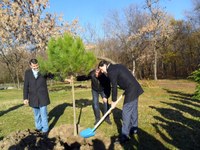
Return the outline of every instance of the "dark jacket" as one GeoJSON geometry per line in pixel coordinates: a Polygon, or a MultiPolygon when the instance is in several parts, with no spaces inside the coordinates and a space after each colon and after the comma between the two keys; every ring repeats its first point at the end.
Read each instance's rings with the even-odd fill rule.
{"type": "Polygon", "coordinates": [[[91,85],[92,89],[98,92],[100,92],[104,91],[105,94],[107,98],[110,96],[111,87],[109,78],[107,77],[103,74],[102,74],[97,78],[95,75],[95,70],[92,70],[87,76],[83,75],[84,76],[79,76],[77,77],[77,81],[79,81],[90,80],[91,78],[91,85]]]}
{"type": "Polygon", "coordinates": [[[33,74],[32,69],[27,69],[25,73],[24,83],[23,98],[29,100],[29,104],[32,108],[33,107],[45,106],[51,103],[50,102],[47,86],[47,85],[46,81],[47,77],[42,75],[39,73],[37,78],[36,80],[33,74]]]}
{"type": "Polygon", "coordinates": [[[119,87],[125,91],[125,103],[129,101],[133,100],[138,97],[144,92],[142,88],[138,82],[129,70],[124,66],[120,64],[110,64],[107,69],[108,76],[111,82],[112,88],[112,101],[116,101],[117,99],[117,85],[119,85],[119,87]]]}

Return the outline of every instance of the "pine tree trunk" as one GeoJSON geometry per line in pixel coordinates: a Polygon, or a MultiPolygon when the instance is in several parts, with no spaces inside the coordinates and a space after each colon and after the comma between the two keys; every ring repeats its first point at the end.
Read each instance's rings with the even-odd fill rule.
{"type": "Polygon", "coordinates": [[[74,122],[74,136],[77,136],[77,132],[76,119],[76,111],[75,102],[74,89],[74,81],[73,76],[71,77],[72,83],[71,81],[72,89],[72,96],[73,104],[73,108],[74,122]]]}
{"type": "Polygon", "coordinates": [[[157,55],[158,55],[156,47],[156,42],[154,42],[154,80],[157,80],[157,58],[158,60],[157,55]]]}

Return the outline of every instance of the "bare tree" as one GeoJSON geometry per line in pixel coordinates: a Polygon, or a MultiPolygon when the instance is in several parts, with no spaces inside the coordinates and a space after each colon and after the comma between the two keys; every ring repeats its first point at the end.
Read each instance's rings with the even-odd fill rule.
{"type": "Polygon", "coordinates": [[[193,25],[194,29],[198,30],[200,26],[200,1],[198,0],[191,0],[193,5],[192,4],[192,9],[191,11],[187,11],[186,16],[187,17],[189,22],[193,25]]]}
{"type": "Polygon", "coordinates": [[[64,32],[71,32],[76,34],[78,27],[78,21],[74,19],[73,23],[63,22],[61,16],[53,15],[49,13],[45,13],[44,11],[49,5],[48,0],[1,0],[0,5],[1,9],[0,10],[0,58],[2,62],[6,64],[11,76],[12,76],[13,82],[19,81],[19,64],[24,65],[22,60],[28,57],[25,53],[29,52],[34,57],[43,54],[46,49],[47,43],[50,37],[53,37],[61,34],[64,32]]]}
{"type": "Polygon", "coordinates": [[[132,68],[131,71],[132,69],[133,74],[135,74],[136,65],[136,61],[140,59],[142,55],[142,51],[144,48],[142,37],[134,36],[137,35],[140,28],[146,24],[147,15],[144,13],[142,11],[137,5],[131,5],[122,11],[124,12],[122,13],[117,12],[119,11],[113,11],[105,20],[104,26],[106,35],[106,38],[110,40],[111,41],[116,41],[115,44],[115,51],[117,51],[122,56],[120,57],[125,59],[123,60],[125,64],[129,64],[129,68],[133,67],[132,68]]]}
{"type": "Polygon", "coordinates": [[[173,29],[170,24],[170,22],[171,18],[167,16],[165,11],[161,10],[159,3],[160,0],[146,0],[146,7],[147,9],[150,13],[150,18],[148,22],[145,26],[140,29],[140,33],[136,36],[146,35],[152,43],[153,47],[154,57],[154,80],[157,80],[157,67],[158,57],[160,45],[163,41],[163,39],[168,38],[171,33],[173,33],[173,29]]]}

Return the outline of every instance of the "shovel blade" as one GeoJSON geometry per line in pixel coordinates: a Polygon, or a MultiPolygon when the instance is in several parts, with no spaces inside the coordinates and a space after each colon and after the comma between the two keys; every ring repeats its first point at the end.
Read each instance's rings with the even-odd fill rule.
{"type": "Polygon", "coordinates": [[[91,137],[95,135],[95,132],[90,128],[86,128],[88,129],[83,130],[80,132],[80,136],[84,138],[87,138],[91,137]]]}

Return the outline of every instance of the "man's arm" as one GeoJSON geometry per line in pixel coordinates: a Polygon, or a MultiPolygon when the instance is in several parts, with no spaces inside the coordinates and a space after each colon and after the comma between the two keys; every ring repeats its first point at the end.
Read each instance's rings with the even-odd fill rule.
{"type": "Polygon", "coordinates": [[[77,81],[85,81],[90,79],[90,77],[85,75],[80,75],[82,76],[78,76],[76,77],[77,81]]]}
{"type": "Polygon", "coordinates": [[[114,103],[117,99],[117,82],[115,80],[113,84],[112,82],[112,100],[114,103]]]}
{"type": "Polygon", "coordinates": [[[117,72],[116,71],[112,71],[111,73],[110,71],[109,78],[111,83],[112,95],[112,100],[114,103],[117,99],[117,72]]]}
{"type": "Polygon", "coordinates": [[[84,81],[92,79],[92,76],[94,76],[94,70],[90,71],[91,72],[87,75],[83,75],[79,76],[76,77],[77,81],[84,81]]]}
{"type": "Polygon", "coordinates": [[[56,76],[55,75],[51,73],[47,73],[44,75],[44,78],[48,79],[46,78],[52,79],[56,76]]]}

